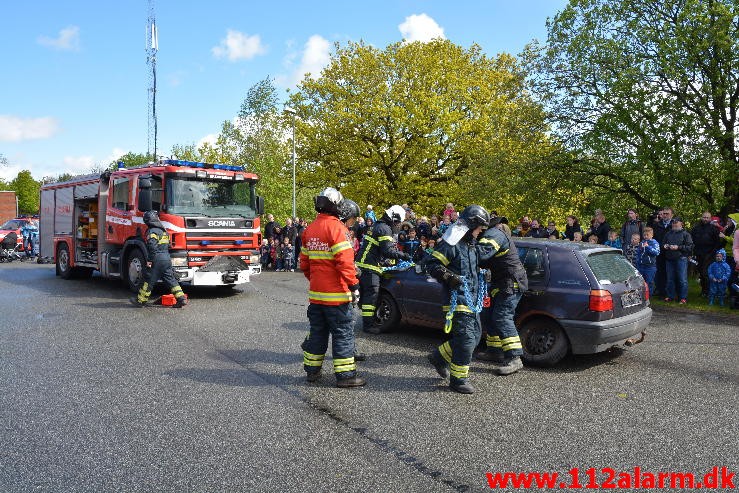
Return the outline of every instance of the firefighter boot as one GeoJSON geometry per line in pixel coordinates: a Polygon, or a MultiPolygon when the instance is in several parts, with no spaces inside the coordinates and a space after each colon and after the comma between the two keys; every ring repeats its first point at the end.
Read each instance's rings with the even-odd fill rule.
{"type": "Polygon", "coordinates": [[[441,360],[436,356],[435,352],[432,352],[428,357],[429,362],[433,365],[440,377],[445,379],[450,377],[450,373],[449,369],[446,363],[441,360]]]}
{"type": "Polygon", "coordinates": [[[456,380],[450,383],[450,388],[455,391],[464,394],[471,394],[475,392],[475,388],[468,381],[464,380],[456,380]]]}
{"type": "Polygon", "coordinates": [[[134,296],[129,299],[129,300],[131,304],[138,308],[141,308],[146,306],[146,302],[139,301],[138,296],[134,296]]]}
{"type": "Polygon", "coordinates": [[[321,370],[314,372],[308,372],[306,377],[307,381],[307,382],[312,383],[317,382],[321,377],[321,370]]]}
{"type": "Polygon", "coordinates": [[[175,308],[181,308],[185,306],[188,302],[187,298],[184,296],[182,296],[177,298],[176,303],[172,306],[175,308]]]}
{"type": "Polygon", "coordinates": [[[355,375],[355,376],[347,378],[338,378],[337,376],[336,386],[340,388],[348,388],[364,386],[366,384],[366,380],[363,378],[355,375]]]}
{"type": "Polygon", "coordinates": [[[482,361],[489,362],[495,365],[501,365],[505,363],[505,360],[500,350],[496,351],[487,350],[481,352],[476,355],[476,359],[482,361]]]}
{"type": "Polygon", "coordinates": [[[493,370],[496,374],[501,376],[513,374],[523,368],[523,364],[520,357],[514,357],[503,364],[499,366],[493,370]]]}

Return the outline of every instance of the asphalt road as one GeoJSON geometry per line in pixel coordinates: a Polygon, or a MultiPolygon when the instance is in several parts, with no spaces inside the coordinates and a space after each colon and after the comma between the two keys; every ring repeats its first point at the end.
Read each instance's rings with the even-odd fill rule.
{"type": "Polygon", "coordinates": [[[329,361],[321,383],[305,383],[300,346],[306,331],[306,282],[300,273],[266,273],[232,292],[186,288],[192,302],[184,310],[156,307],[137,309],[126,303],[129,293],[116,282],[99,278],[65,281],[54,276],[54,266],[16,263],[0,266],[0,492],[279,492],[423,492],[488,491],[486,472],[555,471],[564,476],[572,467],[623,470],[704,472],[719,465],[739,472],[739,319],[711,319],[674,312],[656,313],[646,342],[631,349],[568,359],[554,369],[527,369],[508,377],[496,377],[485,363],[473,362],[471,378],[479,391],[470,397],[451,392],[425,360],[427,352],[442,341],[442,335],[413,328],[378,336],[358,334],[358,344],[371,358],[359,368],[369,382],[365,389],[335,389],[329,361]]]}

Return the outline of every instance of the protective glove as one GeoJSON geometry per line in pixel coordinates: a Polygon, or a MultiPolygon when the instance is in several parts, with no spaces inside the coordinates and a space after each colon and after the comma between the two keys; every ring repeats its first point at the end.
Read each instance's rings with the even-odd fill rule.
{"type": "Polygon", "coordinates": [[[463,283],[462,277],[451,271],[447,269],[442,276],[442,280],[447,284],[450,289],[456,289],[460,287],[463,283]]]}
{"type": "Polygon", "coordinates": [[[352,302],[355,306],[358,302],[360,297],[359,285],[352,285],[354,286],[349,286],[349,289],[351,293],[352,298],[352,302]]]}
{"type": "Polygon", "coordinates": [[[404,252],[399,252],[398,259],[400,260],[409,261],[411,257],[410,256],[408,253],[404,252]]]}

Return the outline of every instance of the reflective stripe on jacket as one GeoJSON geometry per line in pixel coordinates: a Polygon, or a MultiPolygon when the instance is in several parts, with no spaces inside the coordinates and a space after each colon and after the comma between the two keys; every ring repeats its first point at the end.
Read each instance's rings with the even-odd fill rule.
{"type": "Polygon", "coordinates": [[[357,266],[364,270],[374,271],[378,274],[382,272],[381,262],[386,259],[397,259],[400,253],[394,245],[392,230],[388,224],[381,220],[374,224],[373,228],[364,235],[361,247],[357,257],[357,266]]]}
{"type": "Polygon", "coordinates": [[[354,252],[348,240],[348,231],[344,225],[337,217],[327,214],[319,214],[316,219],[306,228],[301,237],[300,267],[309,282],[309,291],[308,295],[310,303],[329,305],[340,305],[351,301],[351,295],[349,287],[358,285],[354,264],[354,252]]]}

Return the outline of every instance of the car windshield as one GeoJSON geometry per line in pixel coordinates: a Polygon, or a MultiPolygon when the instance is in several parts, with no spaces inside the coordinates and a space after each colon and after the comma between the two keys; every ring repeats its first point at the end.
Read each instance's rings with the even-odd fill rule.
{"type": "Polygon", "coordinates": [[[188,177],[167,177],[166,195],[167,211],[174,214],[182,214],[201,215],[211,217],[236,216],[248,218],[254,218],[256,201],[255,182],[247,180],[242,181],[224,180],[206,180],[188,177]]]}
{"type": "Polygon", "coordinates": [[[599,283],[604,284],[624,282],[637,274],[636,269],[622,254],[614,251],[603,251],[605,252],[594,253],[586,256],[586,260],[599,283]]]}
{"type": "Polygon", "coordinates": [[[17,220],[9,220],[0,227],[0,229],[5,230],[16,230],[21,228],[25,223],[25,221],[17,220]]]}

